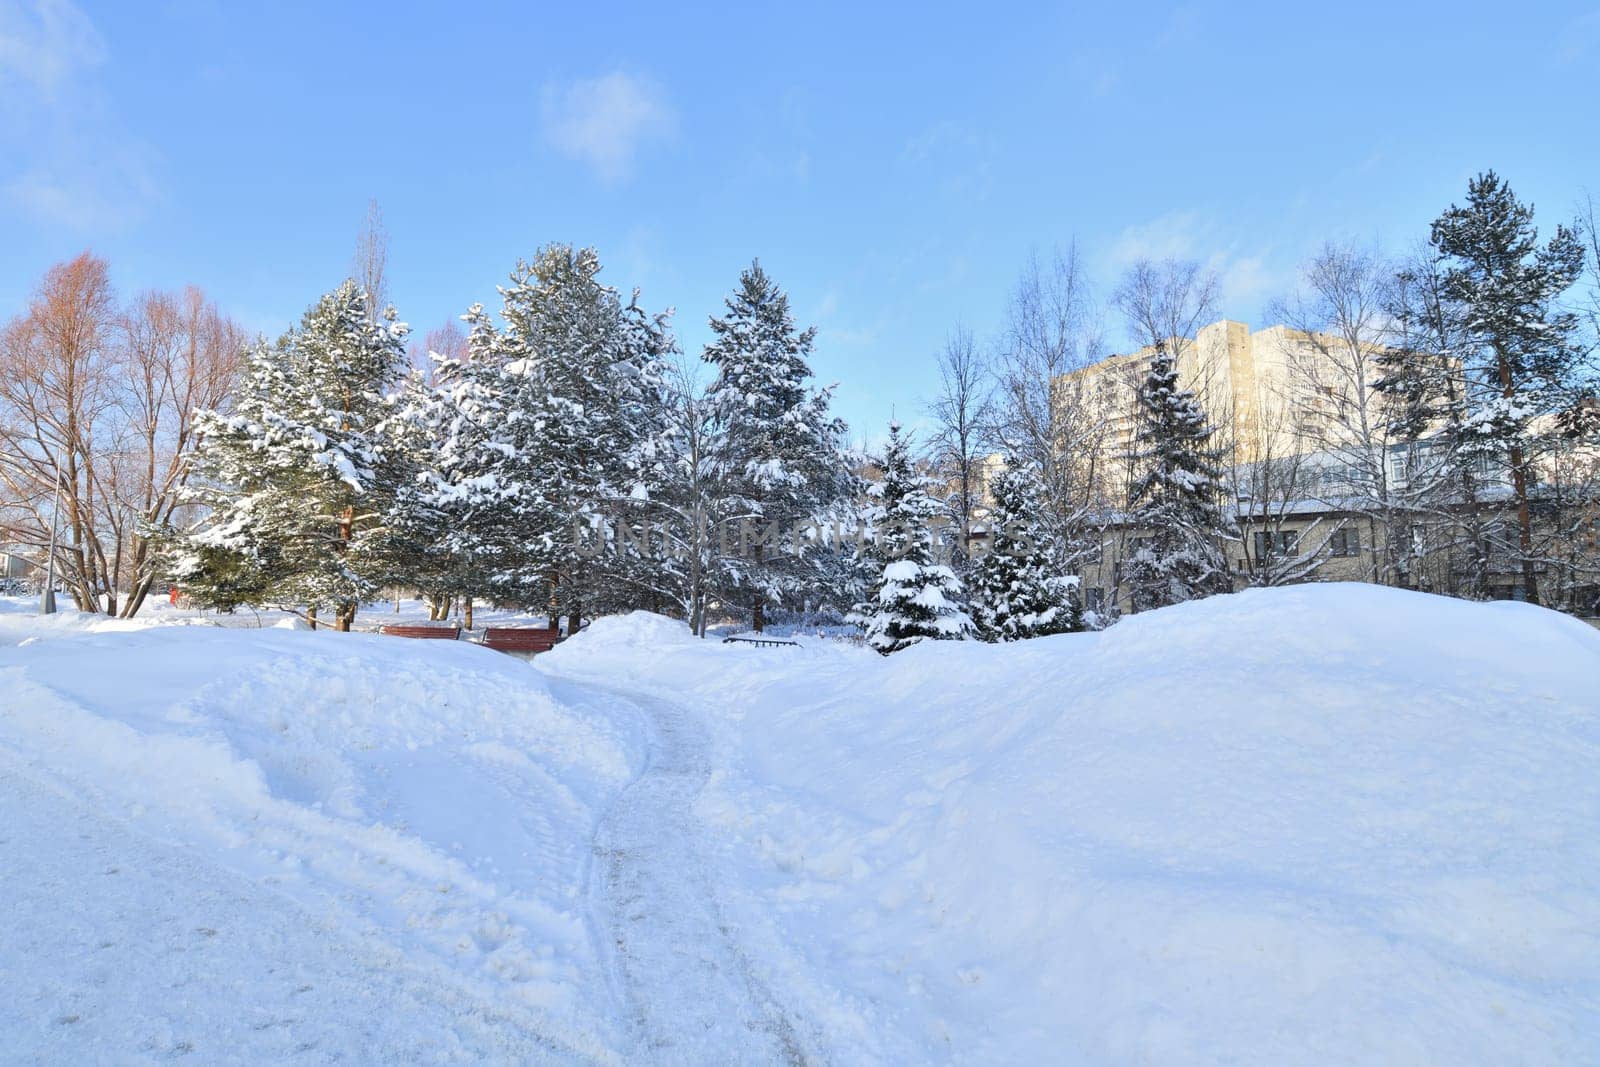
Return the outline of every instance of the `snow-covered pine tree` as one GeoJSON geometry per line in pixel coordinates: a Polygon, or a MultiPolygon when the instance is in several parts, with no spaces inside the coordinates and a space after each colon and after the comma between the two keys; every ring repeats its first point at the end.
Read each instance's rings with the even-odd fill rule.
{"type": "Polygon", "coordinates": [[[1129,498],[1134,522],[1142,532],[1127,560],[1123,577],[1132,590],[1134,611],[1175,604],[1228,590],[1230,582],[1221,543],[1229,530],[1219,504],[1221,489],[1220,455],[1210,442],[1215,432],[1194,394],[1179,387],[1176,359],[1164,343],[1157,342],[1148,373],[1137,391],[1139,413],[1134,458],[1138,475],[1129,498]]]}
{"type": "MultiPolygon", "coordinates": [[[[726,315],[709,320],[715,338],[702,355],[717,371],[707,393],[718,431],[718,468],[729,500],[724,510],[728,523],[747,521],[764,530],[785,530],[812,519],[847,491],[847,472],[839,451],[845,425],[828,414],[832,388],[812,389],[809,357],[816,329],[796,330],[787,296],[756,261],[741,274],[739,287],[726,301],[726,315]]],[[[753,627],[763,628],[766,608],[803,589],[812,575],[807,555],[772,550],[757,544],[750,559],[744,559],[739,582],[750,590],[753,627]]]]}
{"type": "Polygon", "coordinates": [[[912,460],[909,437],[902,436],[898,423],[891,423],[889,440],[882,462],[882,477],[873,507],[875,534],[870,556],[882,565],[867,599],[856,607],[851,619],[862,627],[868,644],[885,656],[924,640],[955,640],[973,637],[974,625],[962,606],[963,586],[953,570],[935,559],[933,526],[948,515],[943,505],[928,492],[931,480],[917,471],[912,460]]]}
{"type": "Polygon", "coordinates": [[[971,613],[980,638],[987,641],[1010,641],[1082,630],[1083,618],[1076,592],[1077,578],[1068,575],[1044,520],[1043,487],[1037,475],[1013,455],[1007,458],[1004,470],[989,484],[993,504],[988,522],[991,533],[989,551],[973,559],[968,579],[971,613]]]}
{"type": "Polygon", "coordinates": [[[1547,244],[1539,245],[1532,207],[1519,201],[1508,184],[1491,170],[1471,180],[1465,206],[1453,205],[1431,225],[1431,244],[1445,262],[1444,291],[1464,308],[1470,342],[1466,360],[1475,388],[1473,410],[1463,426],[1463,451],[1469,455],[1486,456],[1509,467],[1517,519],[1516,544],[1504,546],[1521,564],[1524,594],[1531,603],[1539,600],[1531,499],[1537,478],[1534,461],[1556,435],[1537,432],[1535,418],[1570,408],[1579,353],[1573,343],[1577,317],[1560,306],[1559,298],[1582,275],[1584,248],[1575,229],[1560,225],[1547,244]]]}
{"type": "Polygon", "coordinates": [[[377,589],[387,548],[384,522],[394,490],[381,455],[380,426],[387,412],[385,394],[404,368],[406,327],[389,313],[377,322],[369,316],[363,291],[349,280],[310,309],[299,326],[271,345],[259,343],[248,355],[232,411],[203,413],[196,422],[202,437],[189,499],[210,509],[201,522],[173,545],[170,570],[173,580],[198,602],[226,608],[245,603],[304,604],[313,618],[320,607],[333,607],[337,629],[349,630],[360,600],[377,589]]]}

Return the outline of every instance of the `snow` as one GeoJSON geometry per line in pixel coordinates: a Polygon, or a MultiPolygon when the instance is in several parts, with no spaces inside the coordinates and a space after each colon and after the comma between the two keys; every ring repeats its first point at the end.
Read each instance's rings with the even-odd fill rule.
{"type": "Polygon", "coordinates": [[[671,642],[656,623],[600,625],[548,656],[544,667],[612,678],[703,709],[721,756],[696,809],[725,839],[724,910],[763,935],[762,980],[786,993],[785,1010],[864,1062],[926,1062],[1593,1062],[1600,1053],[1600,787],[1592,770],[1600,753],[1600,635],[1571,618],[1516,604],[1479,605],[1365,586],[1324,585],[1246,592],[1132,617],[1109,630],[1006,645],[924,643],[890,657],[818,645],[788,651],[671,642]]]}
{"type": "Polygon", "coordinates": [[[22,829],[8,847],[29,858],[0,872],[2,898],[36,911],[35,947],[82,939],[72,929],[111,943],[104,952],[36,951],[14,945],[3,969],[8,989],[24,989],[17,1023],[65,1000],[92,1026],[19,1035],[55,1057],[122,1056],[186,1044],[208,1063],[222,1053],[247,1061],[276,1056],[282,1035],[245,1026],[258,1002],[296,1016],[291,1031],[348,1035],[340,1011],[402,995],[434,1004],[416,1026],[399,1026],[393,1048],[451,1048],[442,1033],[478,1049],[554,1048],[602,1058],[618,1043],[613,1021],[596,1010],[601,982],[584,897],[592,825],[644,761],[635,719],[594,713],[582,696],[560,701],[526,664],[470,645],[269,629],[121,628],[64,615],[46,622],[0,615],[0,634],[33,639],[0,651],[0,753],[8,762],[2,805],[44,810],[37,835],[22,829]],[[168,1003],[158,987],[99,986],[97,974],[149,968],[150,936],[180,938],[191,919],[220,959],[249,958],[251,944],[266,944],[279,970],[249,969],[213,995],[202,988],[168,1003]],[[98,862],[78,847],[61,856],[49,827],[65,818],[90,827],[88,840],[115,842],[113,865],[137,878],[83,880],[62,872],[98,862]],[[329,959],[348,961],[317,983],[318,997],[292,1002],[280,983],[329,959]],[[198,871],[171,888],[185,904],[163,901],[161,868],[198,871]],[[478,1043],[507,1026],[513,1044],[478,1043]],[[165,925],[151,929],[146,916],[157,903],[165,925]]]}
{"type": "Polygon", "coordinates": [[[623,1062],[1556,1063],[1600,1060],[1600,633],[1560,614],[1517,604],[1480,605],[1366,586],[1325,584],[1220,596],[1129,618],[1108,630],[1005,644],[929,641],[890,656],[815,637],[781,649],[695,640],[681,623],[641,613],[604,619],[529,665],[462,643],[204,625],[167,609],[147,623],[30,615],[31,604],[0,603],[0,888],[14,921],[0,948],[0,1047],[15,1060],[257,1062],[287,1059],[623,1062]]]}

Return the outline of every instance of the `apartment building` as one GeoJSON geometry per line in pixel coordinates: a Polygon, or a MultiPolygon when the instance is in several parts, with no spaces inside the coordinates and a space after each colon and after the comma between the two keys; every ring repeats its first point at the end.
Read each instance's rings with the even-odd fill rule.
{"type": "MultiPolygon", "coordinates": [[[[1383,403],[1361,387],[1375,378],[1382,349],[1374,345],[1354,347],[1341,339],[1277,325],[1253,331],[1243,322],[1221,320],[1199,329],[1194,338],[1173,338],[1166,343],[1176,358],[1180,384],[1195,393],[1217,430],[1216,442],[1229,462],[1254,463],[1273,457],[1316,452],[1326,447],[1353,394],[1364,393],[1369,404],[1383,403]]],[[[1112,356],[1061,377],[1052,386],[1058,403],[1105,422],[1101,490],[1113,504],[1126,483],[1126,458],[1133,450],[1137,428],[1137,389],[1147,372],[1154,349],[1147,347],[1135,352],[1112,356]]]]}

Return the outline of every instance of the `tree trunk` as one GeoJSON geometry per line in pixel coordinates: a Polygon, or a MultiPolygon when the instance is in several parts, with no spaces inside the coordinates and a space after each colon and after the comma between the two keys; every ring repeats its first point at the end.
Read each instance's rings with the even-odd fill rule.
{"type": "Polygon", "coordinates": [[[350,632],[358,609],[358,603],[351,601],[340,605],[337,609],[335,627],[338,632],[350,632]]]}
{"type": "Polygon", "coordinates": [[[464,601],[464,628],[469,631],[473,629],[473,601],[471,597],[467,597],[464,601]]]}
{"type": "Polygon", "coordinates": [[[1528,495],[1527,475],[1523,462],[1523,454],[1521,448],[1513,448],[1510,453],[1514,492],[1517,502],[1517,511],[1519,527],[1519,549],[1524,590],[1527,602],[1531,604],[1539,603],[1535,564],[1532,558],[1533,547],[1531,523],[1531,512],[1528,495]]]}
{"type": "Polygon", "coordinates": [[[1388,557],[1389,583],[1384,582],[1380,571],[1381,559],[1377,546],[1378,526],[1376,517],[1369,514],[1367,518],[1368,524],[1366,535],[1372,558],[1372,570],[1371,579],[1374,584],[1403,584],[1398,566],[1397,555],[1399,549],[1393,538],[1394,523],[1390,521],[1387,525],[1390,535],[1385,537],[1384,556],[1388,557]]]}
{"type": "MultiPolygon", "coordinates": [[[[764,599],[762,595],[758,590],[752,609],[752,626],[755,632],[759,633],[764,632],[765,622],[764,599]]],[[[758,571],[763,560],[763,546],[759,543],[754,546],[755,550],[755,559],[758,571]]]]}
{"type": "MultiPolygon", "coordinates": [[[[1519,544],[1524,591],[1528,603],[1538,604],[1537,582],[1532,556],[1532,530],[1526,471],[1523,450],[1518,446],[1512,446],[1509,454],[1519,527],[1519,544]]],[[[1497,343],[1495,349],[1502,394],[1508,401],[1515,397],[1514,381],[1509,358],[1497,343]]]]}
{"type": "Polygon", "coordinates": [[[568,618],[568,623],[567,636],[572,636],[577,634],[581,627],[581,606],[575,602],[572,606],[568,618]]]}
{"type": "Polygon", "coordinates": [[[318,614],[317,607],[314,605],[307,607],[306,614],[306,619],[311,629],[314,630],[318,629],[318,614]]]}
{"type": "Polygon", "coordinates": [[[154,575],[148,575],[139,581],[129,593],[124,602],[121,614],[122,618],[131,618],[135,617],[146,599],[154,581],[154,575]]]}

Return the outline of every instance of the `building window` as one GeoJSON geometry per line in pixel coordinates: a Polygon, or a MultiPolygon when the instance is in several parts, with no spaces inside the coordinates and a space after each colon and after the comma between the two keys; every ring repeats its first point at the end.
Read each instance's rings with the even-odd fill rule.
{"type": "Polygon", "coordinates": [[[1329,539],[1330,551],[1333,556],[1344,556],[1348,557],[1358,555],[1360,550],[1360,537],[1357,529],[1346,527],[1334,531],[1329,539]]]}
{"type": "Polygon", "coordinates": [[[1298,535],[1296,531],[1282,530],[1280,531],[1257,531],[1254,535],[1255,554],[1257,559],[1264,560],[1276,557],[1293,557],[1298,555],[1298,535]]]}
{"type": "Polygon", "coordinates": [[[1403,451],[1397,450],[1390,453],[1388,460],[1389,466],[1388,475],[1390,484],[1399,487],[1407,485],[1409,481],[1409,472],[1408,455],[1403,451]]]}

